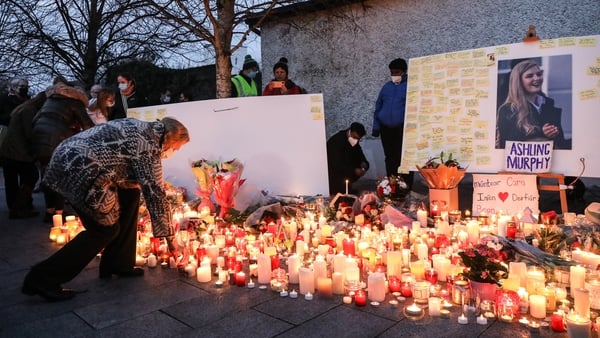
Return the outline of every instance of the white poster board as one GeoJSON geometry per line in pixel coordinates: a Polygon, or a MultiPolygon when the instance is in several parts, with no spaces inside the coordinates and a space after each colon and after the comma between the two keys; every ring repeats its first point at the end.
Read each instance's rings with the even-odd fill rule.
{"type": "Polygon", "coordinates": [[[128,117],[151,121],[167,116],[175,117],[189,129],[191,141],[162,163],[165,178],[177,186],[185,186],[191,196],[196,190],[196,182],[190,167],[192,162],[203,159],[211,161],[226,161],[236,158],[244,164],[242,179],[246,179],[246,183],[273,194],[296,195],[328,195],[328,181],[323,99],[321,94],[236,98],[200,101],[136,108],[128,110],[128,117]]]}
{"type": "Polygon", "coordinates": [[[473,215],[477,216],[483,213],[489,215],[498,213],[502,210],[505,214],[512,215],[522,215],[527,207],[535,214],[539,216],[539,193],[536,180],[536,175],[516,174],[473,174],[473,215]]]}
{"type": "Polygon", "coordinates": [[[498,108],[506,99],[509,86],[508,80],[513,66],[522,60],[529,59],[539,64],[543,72],[543,82],[541,90],[554,101],[556,107],[561,109],[561,125],[566,139],[570,140],[568,147],[554,150],[551,172],[577,176],[581,170],[579,158],[585,158],[586,165],[585,177],[600,177],[600,156],[596,155],[600,147],[600,137],[596,137],[600,120],[598,109],[600,102],[600,36],[569,37],[481,48],[409,59],[407,101],[402,162],[400,171],[415,170],[415,165],[422,165],[431,157],[439,155],[441,151],[452,154],[470,172],[493,173],[504,169],[504,150],[496,146],[496,120],[498,108]]]}

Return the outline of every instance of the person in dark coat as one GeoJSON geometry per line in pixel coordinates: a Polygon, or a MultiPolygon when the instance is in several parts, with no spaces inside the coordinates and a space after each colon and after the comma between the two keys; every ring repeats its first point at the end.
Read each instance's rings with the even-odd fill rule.
{"type": "Polygon", "coordinates": [[[60,285],[73,279],[103,250],[99,265],[99,278],[110,279],[115,275],[121,277],[143,277],[144,270],[135,266],[138,215],[141,190],[151,219],[154,238],[165,238],[170,252],[178,258],[177,249],[173,243],[174,231],[171,208],[166,194],[161,161],[190,141],[187,128],[177,120],[167,117],[160,121],[146,122],[130,118],[110,121],[80,133],[64,141],[56,148],[43,180],[43,185],[65,196],[77,213],[85,229],[49,258],[33,266],[23,282],[22,292],[29,295],[39,295],[50,301],[66,300],[75,296],[75,291],[64,288],[60,285]]]}
{"type": "MultiPolygon", "coordinates": [[[[87,113],[88,98],[85,92],[80,88],[74,87],[62,81],[58,82],[46,90],[46,101],[33,120],[33,133],[32,152],[39,165],[43,177],[45,169],[49,162],[55,148],[65,139],[83,130],[91,128],[95,125],[87,113]]],[[[47,210],[43,221],[50,222],[54,213],[61,214],[64,207],[64,201],[61,195],[42,187],[47,210]]]]}
{"type": "Polygon", "coordinates": [[[366,158],[358,141],[366,134],[365,127],[360,123],[354,121],[348,129],[342,130],[330,137],[327,143],[328,174],[329,178],[329,189],[331,196],[339,193],[346,194],[346,186],[349,188],[348,193],[355,193],[351,186],[356,181],[365,174],[369,167],[369,163],[366,158]]]}
{"type": "Polygon", "coordinates": [[[5,186],[6,201],[9,209],[9,219],[13,219],[34,217],[40,214],[33,209],[32,200],[32,192],[39,177],[39,173],[33,156],[31,150],[32,134],[33,136],[32,123],[33,119],[46,100],[46,96],[45,92],[40,92],[30,100],[23,103],[15,108],[12,113],[5,140],[0,147],[0,162],[4,167],[3,171],[5,186]]]}
{"type": "Polygon", "coordinates": [[[126,73],[122,73],[117,76],[118,86],[118,90],[115,94],[115,104],[112,111],[112,115],[108,118],[111,120],[127,117],[127,110],[131,108],[142,107],[148,105],[146,97],[137,91],[136,82],[132,75],[126,73]]]}

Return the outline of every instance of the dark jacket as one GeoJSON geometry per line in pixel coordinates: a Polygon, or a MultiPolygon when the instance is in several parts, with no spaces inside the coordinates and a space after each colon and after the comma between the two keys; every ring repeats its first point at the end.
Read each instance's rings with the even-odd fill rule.
{"type": "Polygon", "coordinates": [[[542,127],[548,123],[557,126],[559,130],[559,134],[553,139],[555,149],[571,149],[571,140],[565,140],[561,122],[562,109],[558,108],[554,106],[554,100],[544,96],[545,101],[542,105],[539,114],[535,107],[530,102],[529,106],[531,121],[537,128],[529,134],[524,131],[521,126],[517,125],[516,114],[512,109],[510,103],[503,104],[499,109],[497,117],[496,132],[496,148],[503,149],[506,141],[545,141],[550,140],[543,133],[542,127]]]}
{"type": "Polygon", "coordinates": [[[407,91],[407,76],[406,74],[402,76],[402,80],[400,83],[396,84],[391,81],[386,82],[380,91],[376,103],[373,122],[373,135],[377,137],[379,134],[382,127],[392,128],[397,127],[404,123],[405,115],[405,110],[407,91]]]}
{"type": "Polygon", "coordinates": [[[36,159],[43,163],[47,163],[53,152],[60,142],[82,130],[89,129],[95,125],[88,115],[86,109],[88,102],[87,96],[82,90],[60,83],[55,85],[50,87],[46,91],[47,100],[33,120],[33,133],[32,152],[36,159]]]}
{"type": "Polygon", "coordinates": [[[7,132],[5,140],[0,148],[0,159],[5,160],[9,160],[23,162],[34,162],[34,158],[31,151],[31,147],[33,136],[32,122],[34,117],[43,105],[46,99],[45,93],[42,92],[32,99],[20,105],[13,110],[7,132]]]}
{"type": "Polygon", "coordinates": [[[330,192],[332,195],[338,192],[344,193],[345,180],[348,180],[350,184],[361,177],[355,175],[355,169],[362,167],[365,171],[369,169],[369,164],[359,143],[352,147],[348,141],[347,129],[338,132],[327,141],[327,151],[328,169],[330,192]]]}
{"type": "Polygon", "coordinates": [[[29,97],[21,97],[14,94],[7,94],[0,97],[0,125],[8,126],[11,118],[11,112],[19,105],[29,99],[29,97]]]}
{"type": "Polygon", "coordinates": [[[112,115],[108,117],[110,121],[111,120],[127,117],[127,109],[146,106],[148,104],[146,98],[142,95],[135,91],[127,97],[123,96],[118,89],[115,95],[115,104],[112,110],[112,115]],[[126,101],[126,106],[124,105],[126,101]]]}

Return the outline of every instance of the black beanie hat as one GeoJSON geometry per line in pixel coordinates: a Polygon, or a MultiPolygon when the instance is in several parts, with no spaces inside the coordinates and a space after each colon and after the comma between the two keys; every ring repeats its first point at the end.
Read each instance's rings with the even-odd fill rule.
{"type": "Polygon", "coordinates": [[[251,55],[246,55],[244,59],[244,61],[242,70],[246,70],[254,67],[259,68],[258,65],[258,63],[253,59],[251,55]]]}
{"type": "Polygon", "coordinates": [[[392,60],[389,65],[389,69],[397,69],[401,70],[405,72],[407,71],[407,64],[405,60],[401,58],[400,58],[392,60]]]}
{"type": "Polygon", "coordinates": [[[278,62],[274,65],[273,69],[273,73],[277,68],[282,68],[286,73],[287,76],[288,72],[288,59],[285,57],[281,57],[278,62]]]}

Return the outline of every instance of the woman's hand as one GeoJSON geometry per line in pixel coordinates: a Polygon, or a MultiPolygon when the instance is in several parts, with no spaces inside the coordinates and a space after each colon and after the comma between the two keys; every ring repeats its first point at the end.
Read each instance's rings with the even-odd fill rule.
{"type": "Polygon", "coordinates": [[[547,123],[543,125],[542,130],[544,135],[549,138],[552,139],[558,136],[559,134],[559,128],[556,126],[552,124],[547,123]]]}

